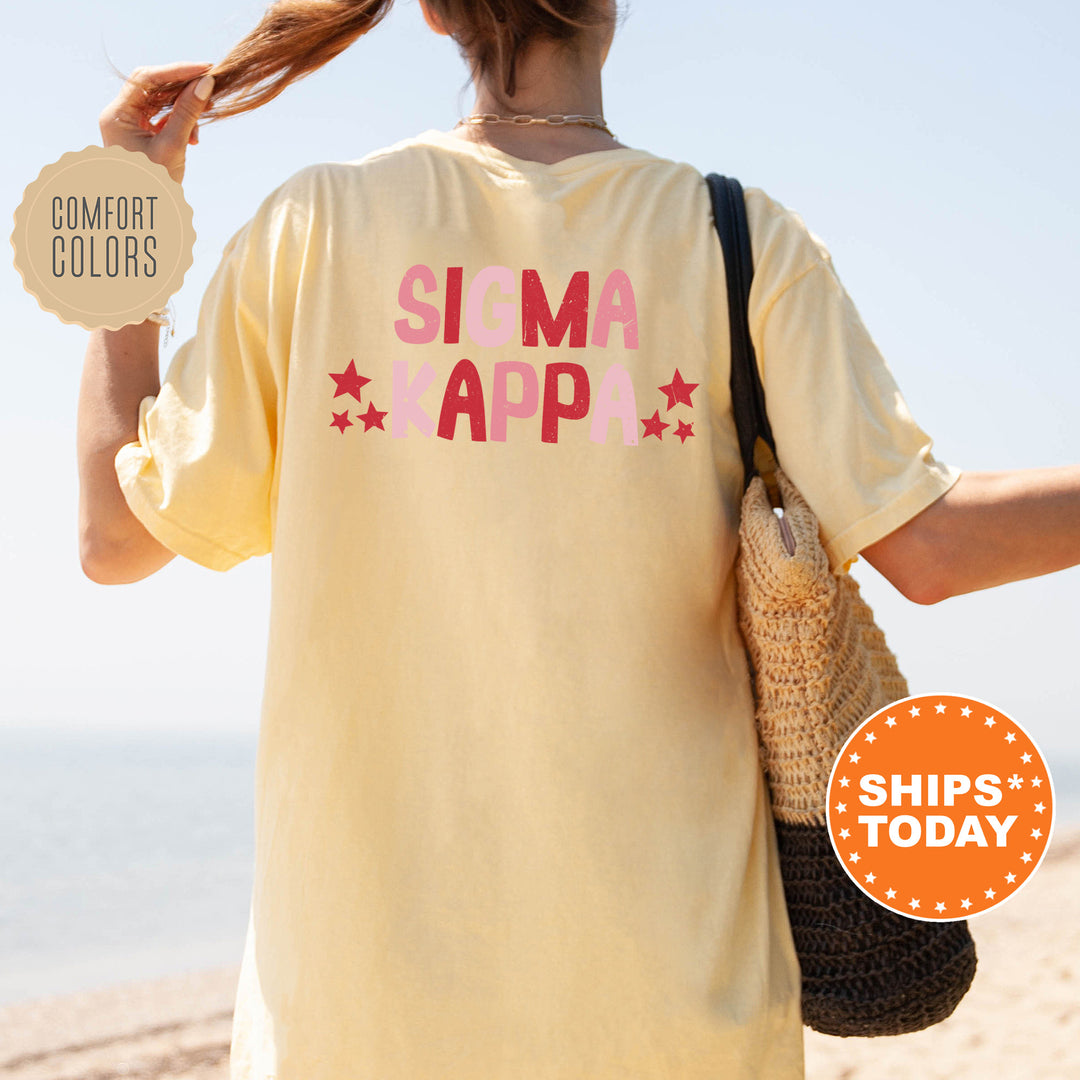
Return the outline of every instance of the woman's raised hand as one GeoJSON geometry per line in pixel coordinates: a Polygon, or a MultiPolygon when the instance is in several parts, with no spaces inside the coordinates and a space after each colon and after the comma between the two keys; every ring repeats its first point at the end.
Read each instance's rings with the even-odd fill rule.
{"type": "Polygon", "coordinates": [[[213,77],[206,74],[213,65],[208,63],[179,62],[174,64],[137,68],[125,83],[117,97],[100,113],[99,124],[104,147],[118,145],[128,150],[144,152],[151,160],[164,166],[174,180],[181,183],[184,175],[186,147],[198,143],[197,122],[213,90],[213,77]],[[179,80],[190,80],[173,102],[167,115],[155,121],[154,117],[161,107],[150,103],[150,91],[155,87],[179,80]]]}

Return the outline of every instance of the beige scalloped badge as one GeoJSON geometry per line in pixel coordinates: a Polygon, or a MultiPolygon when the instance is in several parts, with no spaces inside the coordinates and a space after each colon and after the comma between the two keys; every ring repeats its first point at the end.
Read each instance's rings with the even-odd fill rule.
{"type": "Polygon", "coordinates": [[[114,329],[144,320],[151,312],[161,309],[179,289],[192,262],[195,237],[192,212],[181,189],[164,168],[143,154],[116,147],[89,146],[80,151],[65,153],[58,161],[43,168],[37,179],[27,186],[15,214],[14,261],[26,288],[43,308],[65,321],[90,329],[114,329]]]}

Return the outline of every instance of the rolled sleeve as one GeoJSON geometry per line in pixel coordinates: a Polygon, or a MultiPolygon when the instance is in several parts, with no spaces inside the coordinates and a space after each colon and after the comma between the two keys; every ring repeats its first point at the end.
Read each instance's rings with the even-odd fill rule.
{"type": "Polygon", "coordinates": [[[268,196],[254,217],[231,238],[201,303],[196,335],[178,348],[157,394],[140,402],[137,440],[121,447],[114,458],[117,478],[128,505],[152,535],[171,550],[209,568],[224,571],[247,559],[271,552],[280,435],[298,268],[302,263],[306,218],[303,201],[294,197],[295,179],[268,196]]]}
{"type": "Polygon", "coordinates": [[[844,570],[859,552],[894,531],[946,493],[960,476],[960,471],[933,458],[931,439],[913,418],[891,372],[837,276],[826,251],[793,214],[806,264],[780,290],[757,295],[757,312],[751,304],[756,346],[779,462],[817,515],[823,544],[834,571],[844,570]]]}
{"type": "MultiPolygon", "coordinates": [[[[150,430],[159,422],[161,410],[154,411],[159,398],[147,397],[140,403],[139,441],[122,446],[116,456],[115,465],[121,489],[131,511],[157,540],[174,552],[210,569],[224,572],[255,554],[262,554],[269,550],[232,550],[215,537],[195,531],[196,521],[209,532],[214,528],[211,519],[211,507],[222,502],[212,492],[198,514],[194,514],[190,505],[188,492],[193,486],[190,476],[178,479],[180,464],[150,438],[150,430]]],[[[237,522],[233,519],[226,530],[235,535],[237,522]]]]}

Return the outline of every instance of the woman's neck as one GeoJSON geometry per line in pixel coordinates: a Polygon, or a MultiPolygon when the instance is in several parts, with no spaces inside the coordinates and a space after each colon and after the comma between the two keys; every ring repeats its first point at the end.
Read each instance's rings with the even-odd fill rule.
{"type": "MultiPolygon", "coordinates": [[[[602,115],[602,94],[600,73],[606,49],[586,40],[578,50],[569,50],[548,42],[537,42],[518,59],[515,95],[507,96],[498,85],[486,78],[477,83],[473,114],[492,113],[503,116],[602,115]]],[[[621,148],[623,144],[601,129],[580,125],[553,126],[544,124],[519,125],[483,123],[459,125],[453,132],[456,137],[490,146],[514,157],[549,164],[580,154],[621,148]]]]}

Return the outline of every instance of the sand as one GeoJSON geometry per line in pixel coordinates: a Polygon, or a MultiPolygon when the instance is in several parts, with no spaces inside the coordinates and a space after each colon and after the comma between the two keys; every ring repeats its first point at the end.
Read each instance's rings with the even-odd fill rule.
{"type": "MultiPolygon", "coordinates": [[[[838,1039],[806,1032],[807,1080],[1077,1080],[1080,1076],[1080,829],[1057,833],[1044,864],[1020,894],[1000,908],[971,922],[979,956],[979,969],[972,989],[951,1019],[923,1033],[892,1038],[838,1039]]],[[[62,997],[48,998],[0,1008],[0,1076],[7,1080],[227,1080],[230,1025],[238,968],[228,967],[62,997]]]]}
{"type": "Polygon", "coordinates": [[[146,982],[133,983],[69,996],[47,998],[0,1008],[0,1077],[9,1080],[147,1080],[159,1077],[180,1080],[224,1080],[228,1075],[228,1058],[232,1011],[239,968],[227,967],[146,982]]]}

